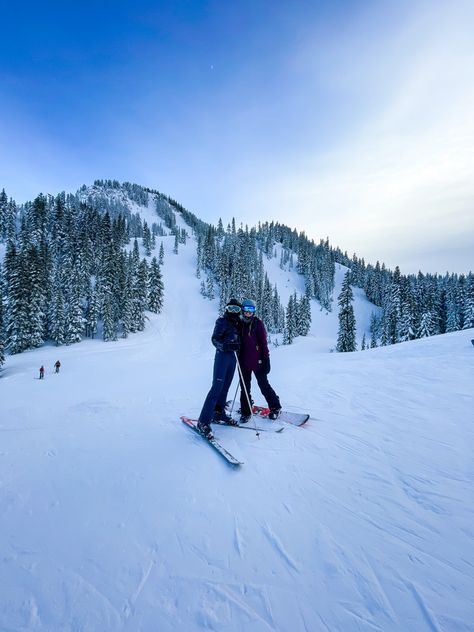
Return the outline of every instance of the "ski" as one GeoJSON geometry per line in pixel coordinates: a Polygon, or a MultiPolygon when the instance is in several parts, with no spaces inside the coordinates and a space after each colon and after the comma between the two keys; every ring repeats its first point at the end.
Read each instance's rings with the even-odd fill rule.
{"type": "MultiPolygon", "coordinates": [[[[301,426],[307,422],[310,416],[309,414],[295,413],[287,411],[282,410],[276,420],[298,426],[301,426]]],[[[253,405],[252,410],[253,414],[258,415],[264,418],[268,418],[269,411],[271,410],[267,407],[253,405]]]]}
{"type": "Polygon", "coordinates": [[[184,416],[179,417],[185,425],[201,437],[211,445],[229,464],[235,466],[239,466],[244,464],[237,459],[220,444],[214,437],[210,438],[207,437],[200,432],[197,427],[197,421],[184,416]]]}
{"type": "Polygon", "coordinates": [[[249,430],[261,432],[262,431],[267,432],[271,432],[280,433],[284,430],[284,426],[274,426],[273,424],[268,427],[256,427],[251,424],[253,423],[249,421],[248,424],[229,424],[225,422],[217,421],[213,421],[212,423],[219,425],[231,427],[236,428],[249,430]]]}

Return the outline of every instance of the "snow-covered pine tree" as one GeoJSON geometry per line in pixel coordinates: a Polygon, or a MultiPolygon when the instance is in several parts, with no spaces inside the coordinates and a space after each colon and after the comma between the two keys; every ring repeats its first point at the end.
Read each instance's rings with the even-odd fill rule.
{"type": "Polygon", "coordinates": [[[282,332],[285,326],[285,309],[281,302],[276,283],[273,288],[272,299],[273,328],[269,330],[273,333],[282,332]]]}
{"type": "Polygon", "coordinates": [[[197,235],[196,257],[196,276],[199,280],[201,276],[201,270],[202,248],[202,239],[201,235],[197,235]]]}
{"type": "Polygon", "coordinates": [[[97,326],[101,310],[100,296],[101,294],[100,289],[97,282],[92,286],[91,284],[90,290],[86,298],[85,323],[85,335],[91,338],[94,338],[97,332],[97,326]]]}
{"type": "Polygon", "coordinates": [[[414,321],[411,303],[408,296],[401,304],[400,318],[397,324],[396,337],[398,342],[401,342],[411,340],[415,337],[414,328],[414,321]]]}
{"type": "Polygon", "coordinates": [[[297,327],[298,335],[307,336],[310,330],[311,324],[311,305],[310,300],[307,294],[303,294],[299,302],[298,309],[298,320],[297,327]]]}
{"type": "Polygon", "coordinates": [[[465,295],[464,297],[463,320],[463,329],[465,329],[474,327],[474,276],[471,272],[466,279],[465,295]]]}
{"type": "Polygon", "coordinates": [[[14,241],[16,237],[16,230],[17,212],[18,214],[16,203],[10,199],[7,206],[5,222],[4,229],[5,235],[5,239],[14,241]]]}
{"type": "Polygon", "coordinates": [[[210,273],[207,277],[206,288],[206,295],[208,299],[212,300],[215,298],[214,287],[213,281],[211,276],[210,273]]]}
{"type": "Polygon", "coordinates": [[[65,304],[62,274],[62,268],[57,261],[54,268],[53,278],[52,297],[50,311],[50,336],[57,346],[61,345],[65,343],[66,318],[65,311],[65,304]]]}
{"type": "Polygon", "coordinates": [[[272,287],[268,277],[267,273],[265,273],[264,278],[263,288],[261,300],[261,305],[260,316],[264,323],[267,330],[273,332],[271,331],[275,331],[275,322],[274,313],[273,296],[272,287]]]}
{"type": "Polygon", "coordinates": [[[336,349],[339,352],[351,352],[356,351],[357,347],[355,335],[356,331],[356,323],[352,304],[353,300],[353,293],[350,284],[350,272],[346,272],[342,285],[341,292],[338,298],[338,304],[340,308],[339,315],[339,326],[338,339],[336,349]]]}
{"type": "Polygon", "coordinates": [[[384,331],[383,338],[386,344],[394,344],[399,341],[398,337],[401,314],[401,302],[400,279],[400,271],[397,265],[391,282],[387,289],[385,296],[384,309],[384,331]]]}
{"type": "Polygon", "coordinates": [[[130,268],[128,264],[128,258],[124,252],[123,261],[123,270],[122,274],[124,279],[124,284],[121,293],[121,314],[122,338],[127,338],[132,329],[132,278],[130,268]]]}
{"type": "MultiPolygon", "coordinates": [[[[116,297],[114,291],[116,280],[115,276],[116,270],[114,256],[114,247],[111,229],[110,217],[107,212],[102,219],[101,223],[102,245],[102,258],[99,276],[100,280],[98,286],[101,292],[100,301],[102,308],[103,332],[103,337],[104,341],[113,341],[117,339],[117,328],[118,322],[116,304],[116,297]]],[[[137,239],[135,237],[132,257],[136,257],[139,259],[137,239]]]]}
{"type": "Polygon", "coordinates": [[[163,305],[164,286],[163,284],[161,270],[156,258],[154,256],[151,263],[148,283],[149,281],[148,300],[148,309],[155,313],[160,313],[162,309],[163,305]]]}
{"type": "Polygon", "coordinates": [[[65,344],[73,344],[81,341],[84,330],[85,321],[83,311],[81,299],[81,282],[82,272],[81,267],[82,263],[79,256],[76,262],[71,268],[71,274],[68,280],[66,294],[67,300],[65,335],[65,344]]]}
{"type": "Polygon", "coordinates": [[[3,241],[6,237],[7,217],[8,199],[4,188],[0,193],[0,241],[3,241]]]}
{"type": "Polygon", "coordinates": [[[375,314],[372,311],[370,322],[370,331],[371,335],[370,348],[375,348],[378,346],[377,343],[379,336],[379,325],[380,323],[375,314]]]}
{"type": "Polygon", "coordinates": [[[446,321],[445,332],[452,332],[461,329],[461,307],[459,302],[457,299],[457,287],[452,275],[447,281],[446,290],[446,321]]]}
{"type": "Polygon", "coordinates": [[[284,340],[284,344],[292,344],[293,339],[298,335],[297,326],[297,307],[296,294],[291,296],[290,296],[287,307],[285,321],[284,340]]]}
{"type": "Polygon", "coordinates": [[[24,256],[25,269],[24,285],[28,315],[27,340],[27,348],[35,348],[40,346],[44,343],[45,329],[45,314],[44,310],[46,285],[42,281],[42,267],[39,255],[39,248],[31,244],[24,256]]]}
{"type": "Polygon", "coordinates": [[[28,206],[26,214],[26,218],[27,230],[29,234],[30,243],[37,245],[45,235],[46,229],[47,207],[47,199],[43,194],[39,194],[34,200],[31,205],[28,206]]]}
{"type": "Polygon", "coordinates": [[[223,223],[221,218],[219,218],[217,226],[216,235],[217,239],[220,240],[222,239],[225,233],[223,226],[223,223]]]}
{"type": "Polygon", "coordinates": [[[418,338],[428,337],[434,335],[436,329],[435,320],[432,311],[428,309],[422,313],[421,319],[417,333],[418,338]]]}
{"type": "Polygon", "coordinates": [[[103,280],[100,285],[102,295],[101,297],[103,328],[103,341],[112,341],[117,340],[117,334],[114,305],[114,299],[111,285],[107,280],[103,280]]]}
{"type": "Polygon", "coordinates": [[[132,250],[132,254],[133,266],[137,268],[140,262],[140,256],[138,242],[137,238],[135,238],[134,241],[132,250]]]}
{"type": "Polygon", "coordinates": [[[6,286],[6,302],[7,306],[6,315],[6,345],[12,354],[24,351],[27,347],[27,308],[24,293],[22,289],[22,262],[21,255],[17,250],[15,243],[11,240],[8,240],[4,263],[6,286]]]}
{"type": "Polygon", "coordinates": [[[213,231],[210,225],[207,230],[202,244],[202,248],[201,267],[207,270],[214,270],[216,254],[216,247],[214,235],[213,231]]]}
{"type": "Polygon", "coordinates": [[[160,245],[159,253],[159,257],[158,262],[160,266],[163,265],[164,261],[164,249],[163,242],[161,242],[160,245]]]}
{"type": "Polygon", "coordinates": [[[291,334],[291,329],[289,329],[286,322],[286,318],[284,318],[283,337],[283,343],[284,345],[288,345],[292,344],[293,338],[291,334]]]}
{"type": "Polygon", "coordinates": [[[146,221],[144,221],[143,230],[143,240],[142,238],[145,254],[147,256],[151,256],[152,242],[152,237],[151,232],[148,225],[146,221]]]}
{"type": "Polygon", "coordinates": [[[5,362],[5,346],[4,313],[4,279],[2,267],[0,264],[0,368],[5,362]]]}
{"type": "Polygon", "coordinates": [[[132,285],[133,289],[132,296],[132,315],[133,327],[132,331],[136,330],[142,332],[145,327],[145,309],[147,308],[148,300],[148,266],[146,261],[144,258],[140,263],[138,267],[134,272],[132,285]]]}

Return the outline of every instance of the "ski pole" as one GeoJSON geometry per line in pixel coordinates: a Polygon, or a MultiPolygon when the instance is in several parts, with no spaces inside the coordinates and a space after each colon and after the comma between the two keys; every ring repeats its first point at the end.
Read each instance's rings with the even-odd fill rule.
{"type": "Polygon", "coordinates": [[[235,394],[233,399],[231,408],[230,413],[231,417],[233,412],[233,411],[237,394],[239,388],[239,384],[238,382],[236,389],[235,394]]]}
{"type": "Polygon", "coordinates": [[[256,435],[259,438],[260,434],[257,430],[256,423],[253,414],[252,407],[246,386],[244,381],[243,378],[242,370],[238,359],[237,352],[234,351],[235,356],[239,373],[241,383],[246,396],[251,416],[254,424],[256,435]]]}

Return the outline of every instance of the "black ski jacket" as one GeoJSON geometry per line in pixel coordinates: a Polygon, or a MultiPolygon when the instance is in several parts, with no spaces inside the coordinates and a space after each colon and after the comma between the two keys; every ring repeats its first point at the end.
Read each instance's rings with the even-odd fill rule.
{"type": "Polygon", "coordinates": [[[221,352],[240,352],[241,332],[240,322],[237,318],[226,315],[217,319],[211,340],[216,349],[221,352]]]}

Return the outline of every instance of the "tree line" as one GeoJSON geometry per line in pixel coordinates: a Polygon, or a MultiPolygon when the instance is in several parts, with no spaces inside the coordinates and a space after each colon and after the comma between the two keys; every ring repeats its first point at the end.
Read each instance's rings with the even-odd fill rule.
{"type": "Polygon", "coordinates": [[[139,218],[128,213],[127,217],[115,207],[113,220],[109,211],[96,208],[74,196],[62,194],[55,197],[40,195],[32,202],[17,208],[2,190],[0,197],[0,242],[5,243],[5,255],[0,270],[0,364],[5,358],[5,349],[14,354],[40,346],[48,339],[59,345],[77,343],[84,337],[94,337],[100,334],[104,340],[113,340],[144,329],[146,309],[157,313],[163,308],[164,292],[160,263],[154,256],[150,261],[140,255],[137,233],[142,235],[140,239],[146,253],[150,255],[155,235],[160,233],[158,224],[153,231],[139,218]]]}
{"type": "Polygon", "coordinates": [[[381,316],[372,315],[371,334],[370,347],[383,346],[410,340],[474,327],[474,276],[471,271],[467,275],[450,273],[444,275],[432,274],[402,275],[398,265],[393,272],[378,262],[374,266],[355,256],[350,259],[339,250],[335,250],[335,260],[350,268],[350,283],[364,290],[369,300],[382,309],[381,316]]]}
{"type": "Polygon", "coordinates": [[[322,309],[332,311],[336,263],[344,265],[349,271],[338,300],[340,328],[336,350],[351,351],[357,349],[350,285],[362,288],[370,301],[381,308],[381,316],[372,315],[370,342],[363,340],[363,347],[384,345],[474,326],[474,279],[472,273],[465,275],[402,275],[398,267],[393,272],[378,262],[374,265],[331,246],[328,239],[315,242],[300,232],[276,222],[259,223],[257,227],[237,226],[234,219],[224,228],[222,220],[215,226],[201,220],[172,198],[152,189],[114,180],[96,180],[91,187],[82,186],[76,194],[40,195],[32,202],[19,206],[2,191],[0,195],[0,244],[4,244],[5,254],[0,270],[0,364],[4,362],[6,349],[13,354],[39,346],[47,339],[59,345],[77,342],[86,336],[111,340],[145,328],[145,310],[158,312],[163,308],[164,292],[160,268],[164,256],[163,243],[158,258],[151,258],[158,236],[174,235],[174,253],[178,253],[180,244],[186,243],[188,231],[177,226],[176,213],[180,214],[197,241],[196,276],[201,279],[201,294],[208,299],[218,298],[220,310],[230,297],[252,297],[270,334],[282,334],[283,344],[290,344],[296,336],[308,334],[311,323],[311,299],[319,300],[322,309]],[[290,297],[283,306],[276,284],[271,284],[264,261],[274,259],[283,270],[294,270],[304,277],[303,291],[290,297]],[[149,226],[133,204],[154,209],[159,220],[149,226]],[[141,258],[139,242],[146,256],[141,258]]]}

